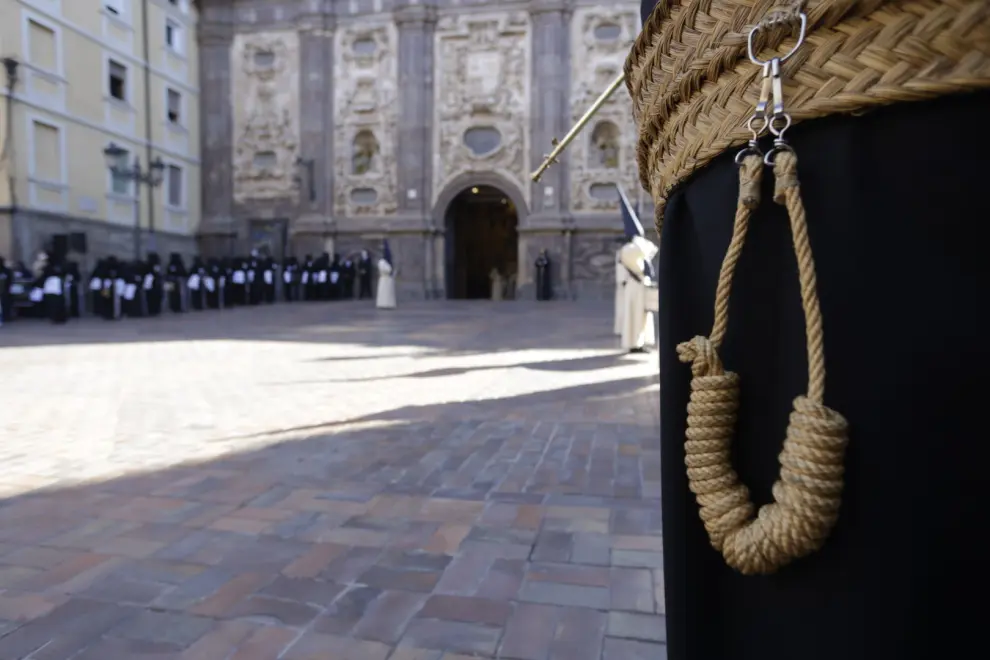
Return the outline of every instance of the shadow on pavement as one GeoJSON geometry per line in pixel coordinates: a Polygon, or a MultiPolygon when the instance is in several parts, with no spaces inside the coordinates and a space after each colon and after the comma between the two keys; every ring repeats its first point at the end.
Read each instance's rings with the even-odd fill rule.
{"type": "MultiPolygon", "coordinates": [[[[439,651],[491,658],[525,647],[537,658],[580,644],[607,657],[663,657],[662,568],[659,509],[659,451],[656,375],[650,375],[507,398],[404,407],[335,424],[280,429],[260,436],[215,439],[215,459],[68,487],[53,486],[0,500],[0,657],[92,660],[115,658],[186,660],[231,657],[338,658],[386,659],[400,645],[416,658],[440,658],[439,651]],[[638,614],[636,639],[609,623],[609,611],[638,614]]],[[[608,356],[575,363],[592,370],[619,358],[608,356]]]]}
{"type": "Polygon", "coordinates": [[[585,347],[589,340],[610,341],[612,336],[602,334],[599,319],[612,314],[610,305],[598,302],[549,302],[509,301],[498,303],[486,301],[423,301],[407,303],[395,310],[378,310],[368,301],[343,301],[330,303],[296,303],[172,314],[168,313],[152,318],[123,319],[113,322],[91,317],[71,320],[67,325],[56,326],[45,320],[23,319],[0,327],[0,348],[54,345],[201,340],[279,341],[325,343],[343,343],[376,347],[382,346],[415,347],[445,354],[461,354],[546,346],[556,336],[563,337],[558,348],[585,347]],[[533,329],[526,337],[510,336],[505,329],[518,327],[522,321],[533,329]],[[575,320],[587,319],[587,330],[583,332],[572,327],[575,320]]]}

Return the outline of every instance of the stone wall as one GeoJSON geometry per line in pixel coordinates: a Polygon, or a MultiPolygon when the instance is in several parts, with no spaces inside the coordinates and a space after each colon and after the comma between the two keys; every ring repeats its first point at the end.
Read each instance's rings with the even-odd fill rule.
{"type": "MultiPolygon", "coordinates": [[[[204,202],[201,247],[208,254],[243,253],[251,248],[251,226],[263,220],[285,221],[288,227],[288,252],[299,256],[333,250],[344,255],[364,248],[377,255],[386,236],[397,262],[399,292],[404,298],[443,297],[445,288],[445,210],[457,193],[474,185],[495,185],[509,197],[519,214],[519,295],[532,296],[533,264],[541,248],[550,252],[555,293],[562,298],[611,296],[614,253],[622,228],[614,185],[623,185],[632,200],[639,198],[631,108],[623,88],[538,184],[528,174],[617,73],[639,28],[638,3],[572,0],[348,0],[210,0],[204,3],[200,19],[203,137],[204,202]]],[[[651,225],[651,214],[644,208],[644,225],[651,225]]]]}
{"type": "MultiPolygon", "coordinates": [[[[112,224],[91,219],[37,211],[18,210],[13,218],[18,234],[25,244],[18,246],[18,252],[29,266],[37,252],[44,249],[53,234],[85,233],[87,237],[87,254],[70,253],[70,259],[78,262],[83,272],[89,272],[99,258],[112,255],[125,260],[131,260],[135,253],[135,242],[138,238],[133,227],[112,224]]],[[[143,228],[139,237],[143,252],[156,251],[165,261],[171,252],[178,252],[187,263],[198,253],[196,238],[159,231],[152,234],[143,228]]]]}

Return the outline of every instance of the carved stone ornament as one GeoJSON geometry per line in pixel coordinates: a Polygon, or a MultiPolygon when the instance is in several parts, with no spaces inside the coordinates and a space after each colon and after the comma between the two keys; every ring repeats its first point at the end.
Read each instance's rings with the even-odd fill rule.
{"type": "Polygon", "coordinates": [[[393,23],[384,20],[340,27],[335,36],[334,88],[335,128],[334,147],[335,157],[334,214],[350,216],[383,216],[395,213],[398,207],[396,147],[398,143],[397,126],[398,73],[397,68],[397,33],[393,23]]]}
{"type": "MultiPolygon", "coordinates": [[[[624,88],[620,88],[604,106],[575,141],[570,150],[571,209],[580,212],[608,212],[619,209],[618,195],[614,193],[614,184],[620,184],[633,200],[639,189],[636,161],[635,144],[637,133],[633,118],[631,101],[624,88]]],[[[571,24],[572,55],[570,108],[571,122],[576,121],[622,70],[625,58],[640,28],[638,6],[611,8],[605,5],[575,8],[571,24]]]]}
{"type": "Polygon", "coordinates": [[[515,183],[528,196],[530,187],[527,183],[526,159],[528,136],[525,119],[528,115],[530,68],[530,27],[528,14],[521,12],[445,15],[438,20],[435,37],[436,69],[434,132],[434,202],[451,180],[462,174],[472,172],[494,172],[515,183]],[[479,148],[474,136],[489,135],[490,149],[479,148]]]}
{"type": "Polygon", "coordinates": [[[297,33],[293,31],[236,34],[231,47],[234,149],[233,154],[234,182],[234,199],[239,202],[298,197],[295,163],[298,155],[299,129],[298,111],[299,45],[297,33]]]}

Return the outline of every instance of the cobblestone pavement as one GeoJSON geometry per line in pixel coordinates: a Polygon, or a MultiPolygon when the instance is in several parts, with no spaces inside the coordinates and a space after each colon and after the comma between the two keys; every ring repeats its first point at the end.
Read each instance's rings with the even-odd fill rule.
{"type": "Polygon", "coordinates": [[[655,355],[627,356],[616,350],[610,308],[569,304],[434,302],[408,305],[387,314],[358,303],[278,306],[111,322],[88,319],[60,327],[28,320],[0,328],[0,659],[72,660],[462,660],[475,657],[526,660],[655,660],[666,658],[659,503],[658,410],[655,355]]]}

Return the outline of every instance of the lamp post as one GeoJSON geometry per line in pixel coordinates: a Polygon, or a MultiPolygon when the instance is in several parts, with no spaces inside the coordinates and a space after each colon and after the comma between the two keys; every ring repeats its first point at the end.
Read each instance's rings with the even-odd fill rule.
{"type": "MultiPolygon", "coordinates": [[[[147,170],[143,169],[139,157],[134,158],[133,164],[129,165],[124,161],[129,152],[112,142],[103,152],[109,169],[113,175],[129,181],[135,181],[139,186],[143,184],[149,186],[149,192],[161,184],[163,180],[165,165],[159,156],[154,159],[147,170]]],[[[140,194],[136,194],[135,198],[134,229],[135,260],[141,260],[141,234],[140,219],[141,215],[140,194]]],[[[153,204],[153,197],[149,193],[149,204],[153,204]]],[[[136,192],[140,193],[140,187],[136,192]]]]}

